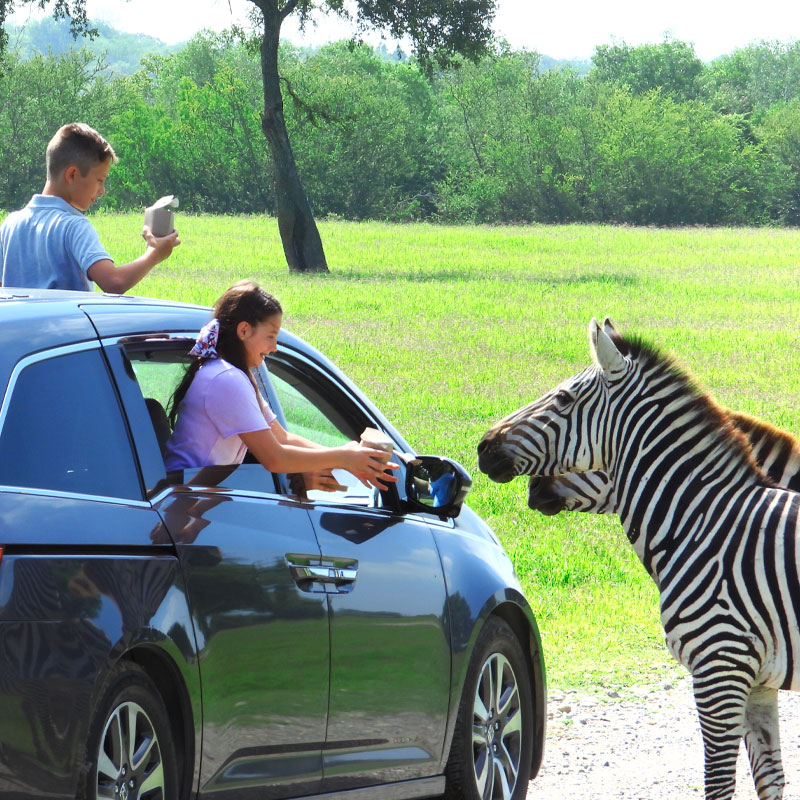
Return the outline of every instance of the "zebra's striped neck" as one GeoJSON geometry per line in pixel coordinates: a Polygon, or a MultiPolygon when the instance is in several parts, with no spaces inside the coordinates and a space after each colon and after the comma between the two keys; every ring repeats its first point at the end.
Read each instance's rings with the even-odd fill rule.
{"type": "Polygon", "coordinates": [[[612,390],[612,422],[610,439],[614,445],[609,455],[621,521],[635,550],[657,584],[661,584],[661,572],[676,551],[685,549],[701,530],[708,534],[707,522],[725,496],[769,483],[757,467],[745,439],[711,398],[696,388],[690,378],[671,362],[643,346],[634,359],[637,365],[622,386],[612,390]]]}

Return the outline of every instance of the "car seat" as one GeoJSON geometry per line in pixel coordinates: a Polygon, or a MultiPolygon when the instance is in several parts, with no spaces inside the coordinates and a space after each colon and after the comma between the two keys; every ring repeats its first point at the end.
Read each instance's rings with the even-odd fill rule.
{"type": "Polygon", "coordinates": [[[166,444],[172,432],[165,409],[157,399],[153,398],[144,398],[147,408],[159,446],[162,458],[166,455],[166,444]]]}

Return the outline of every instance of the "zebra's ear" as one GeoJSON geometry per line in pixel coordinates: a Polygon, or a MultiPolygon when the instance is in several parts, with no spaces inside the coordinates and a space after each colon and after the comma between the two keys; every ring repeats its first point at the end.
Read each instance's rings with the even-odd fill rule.
{"type": "Polygon", "coordinates": [[[594,317],[589,324],[589,333],[590,349],[593,361],[599,365],[605,372],[625,371],[625,365],[624,358],[612,339],[599,325],[594,317]]]}
{"type": "Polygon", "coordinates": [[[603,323],[603,330],[609,337],[623,356],[627,356],[629,352],[627,344],[622,335],[610,318],[606,316],[603,323]]]}
{"type": "Polygon", "coordinates": [[[606,316],[603,323],[603,330],[612,338],[616,337],[620,337],[619,332],[612,320],[607,316],[606,316]]]}

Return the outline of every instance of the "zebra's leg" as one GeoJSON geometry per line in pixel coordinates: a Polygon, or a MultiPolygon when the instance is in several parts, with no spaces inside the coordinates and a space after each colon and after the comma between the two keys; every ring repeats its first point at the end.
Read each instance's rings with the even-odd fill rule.
{"type": "Polygon", "coordinates": [[[751,683],[742,675],[728,672],[722,673],[715,671],[701,675],[693,674],[693,688],[704,745],[705,767],[705,800],[731,800],[735,791],[736,768],[739,746],[744,730],[745,709],[751,683]]]}
{"type": "Polygon", "coordinates": [[[759,800],[781,800],[785,783],[781,757],[778,714],[777,690],[758,686],[752,688],[745,708],[744,737],[754,782],[759,800]]]}

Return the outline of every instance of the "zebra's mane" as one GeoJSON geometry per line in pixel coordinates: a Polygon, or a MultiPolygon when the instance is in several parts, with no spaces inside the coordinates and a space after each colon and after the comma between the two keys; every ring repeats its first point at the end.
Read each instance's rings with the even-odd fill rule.
{"type": "MultiPolygon", "coordinates": [[[[732,456],[737,457],[765,483],[772,485],[772,481],[759,466],[756,460],[750,443],[745,434],[735,423],[729,410],[722,406],[705,390],[700,387],[693,375],[672,356],[663,354],[651,343],[635,335],[624,336],[614,337],[614,341],[621,353],[651,374],[660,374],[670,379],[675,386],[683,390],[690,399],[689,408],[697,413],[698,417],[707,424],[710,429],[717,433],[719,442],[732,456]]],[[[775,439],[786,437],[796,446],[798,441],[774,428],[775,439]]],[[[763,423],[766,428],[772,428],[767,423],[763,423]]]]}
{"type": "Polygon", "coordinates": [[[746,433],[757,430],[760,436],[759,441],[764,441],[770,450],[780,449],[785,450],[791,450],[800,454],[800,441],[794,435],[767,422],[744,412],[736,411],[729,411],[730,416],[735,420],[737,427],[746,433]]]}

